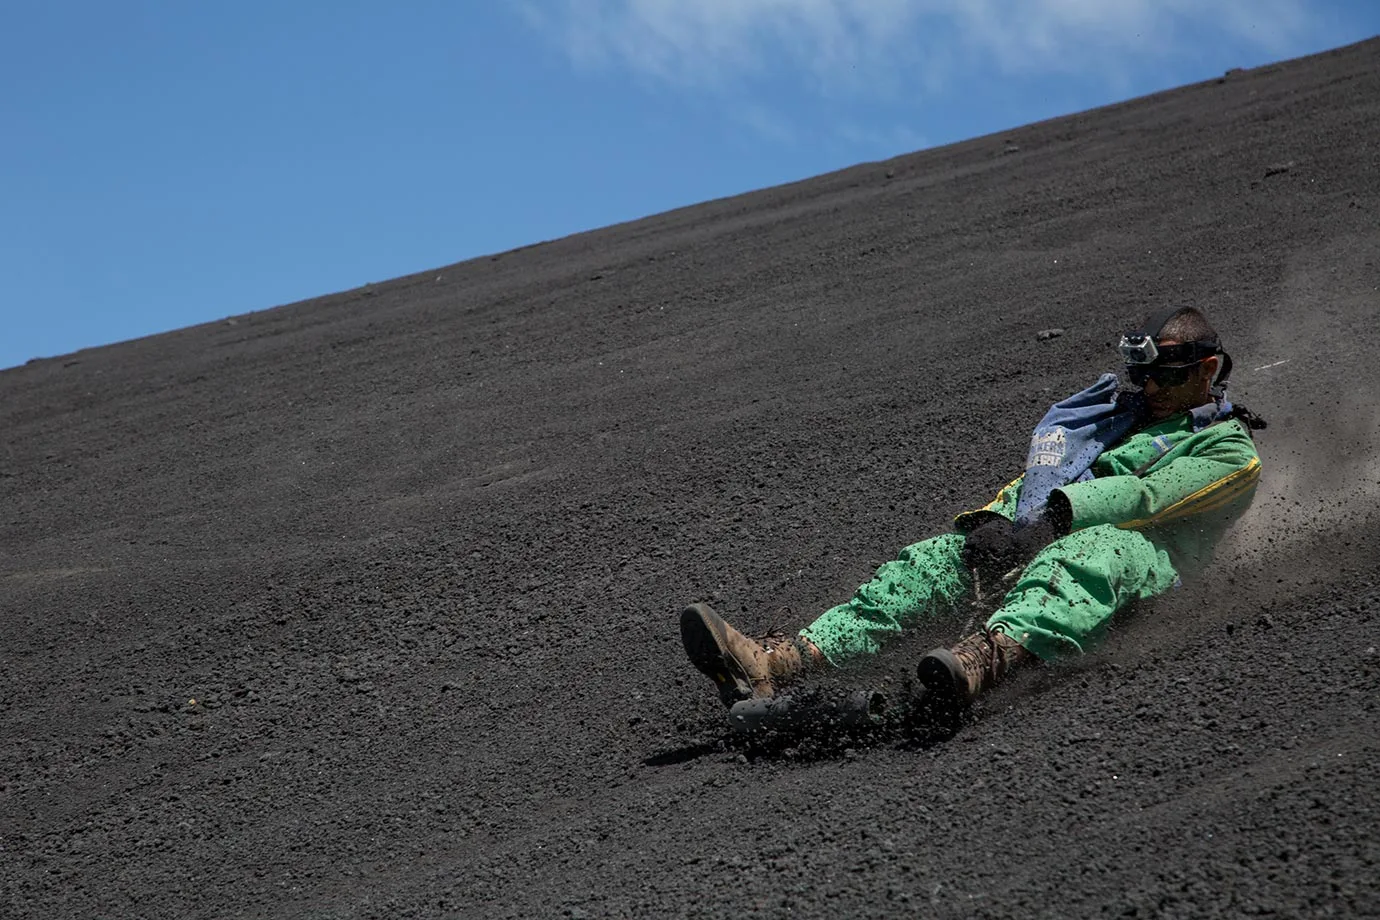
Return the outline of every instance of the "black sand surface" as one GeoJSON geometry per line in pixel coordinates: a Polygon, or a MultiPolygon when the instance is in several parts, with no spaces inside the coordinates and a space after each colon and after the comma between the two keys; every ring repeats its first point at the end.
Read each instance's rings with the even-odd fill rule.
{"type": "MultiPolygon", "coordinates": [[[[1379,914],[1380,628],[1380,40],[1108,108],[218,323],[0,372],[0,914],[5,917],[1358,916],[1379,914]],[[766,627],[782,604],[793,627],[846,596],[879,563],[987,497],[1020,467],[1029,429],[1047,404],[1113,364],[1115,334],[1156,305],[1179,301],[1206,305],[1237,359],[1235,396],[1269,418],[1262,493],[1210,579],[1120,621],[1098,654],[1017,680],[951,743],[811,752],[745,750],[730,740],[711,688],[682,658],[675,617],[684,601],[707,598],[747,627],[766,627]]],[[[929,626],[856,680],[909,671],[917,652],[962,624],[929,626]]]]}

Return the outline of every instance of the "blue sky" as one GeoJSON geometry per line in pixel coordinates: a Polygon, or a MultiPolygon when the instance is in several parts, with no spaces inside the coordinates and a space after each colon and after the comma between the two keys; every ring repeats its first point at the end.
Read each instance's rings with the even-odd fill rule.
{"type": "Polygon", "coordinates": [[[0,10],[0,367],[257,310],[707,200],[961,139],[1380,34],[1380,3],[1336,0],[543,0],[188,2],[182,0],[17,0],[0,10]]]}

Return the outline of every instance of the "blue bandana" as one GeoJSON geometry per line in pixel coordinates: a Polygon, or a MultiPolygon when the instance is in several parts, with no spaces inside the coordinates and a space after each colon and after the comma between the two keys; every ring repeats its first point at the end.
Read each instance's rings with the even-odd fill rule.
{"type": "MultiPolygon", "coordinates": [[[[1133,430],[1141,416],[1143,402],[1139,393],[1118,393],[1117,375],[1108,373],[1101,376],[1095,384],[1054,404],[1034,429],[1015,517],[1017,527],[1024,526],[1039,516],[1053,490],[1068,484],[1093,478],[1091,466],[1104,450],[1114,445],[1133,430]]],[[[1232,405],[1224,396],[1191,410],[1194,432],[1231,416],[1232,405]]],[[[1162,457],[1175,443],[1167,437],[1159,437],[1154,442],[1162,457]]]]}

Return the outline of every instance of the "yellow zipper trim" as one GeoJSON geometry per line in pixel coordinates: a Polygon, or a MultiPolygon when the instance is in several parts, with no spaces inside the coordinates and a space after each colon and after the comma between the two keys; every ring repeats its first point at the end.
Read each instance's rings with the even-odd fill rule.
{"type": "Polygon", "coordinates": [[[1123,523],[1118,526],[1124,529],[1136,529],[1162,522],[1171,517],[1176,518],[1186,516],[1211,509],[1207,508],[1189,509],[1191,504],[1213,496],[1218,490],[1240,484],[1228,494],[1228,498],[1244,493],[1245,489],[1255,484],[1259,476],[1260,462],[1258,457],[1252,457],[1246,466],[1200,489],[1148,518],[1123,523]],[[1243,483],[1239,482],[1244,478],[1248,481],[1243,483]]]}

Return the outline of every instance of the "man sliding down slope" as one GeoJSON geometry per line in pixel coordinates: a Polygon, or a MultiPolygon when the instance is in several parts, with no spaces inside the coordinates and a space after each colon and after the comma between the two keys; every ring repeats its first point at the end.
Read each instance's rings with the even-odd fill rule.
{"type": "Polygon", "coordinates": [[[795,637],[748,638],[702,603],[692,604],[681,613],[682,642],[692,663],[715,682],[724,705],[771,694],[808,670],[837,666],[860,654],[872,654],[909,624],[947,612],[976,588],[988,591],[1014,576],[1000,606],[979,632],[923,656],[917,670],[931,706],[956,716],[1016,666],[1085,650],[1115,612],[1130,602],[1162,593],[1207,563],[1224,530],[1251,504],[1261,469],[1250,430],[1265,424],[1225,399],[1224,388],[1232,364],[1201,310],[1181,307],[1150,319],[1140,331],[1122,338],[1120,349],[1130,380],[1140,390],[1118,392],[1116,375],[1104,374],[1094,385],[1054,405],[1034,430],[1025,473],[1002,489],[987,507],[957,516],[954,532],[909,545],[843,604],[826,611],[795,637]]]}

